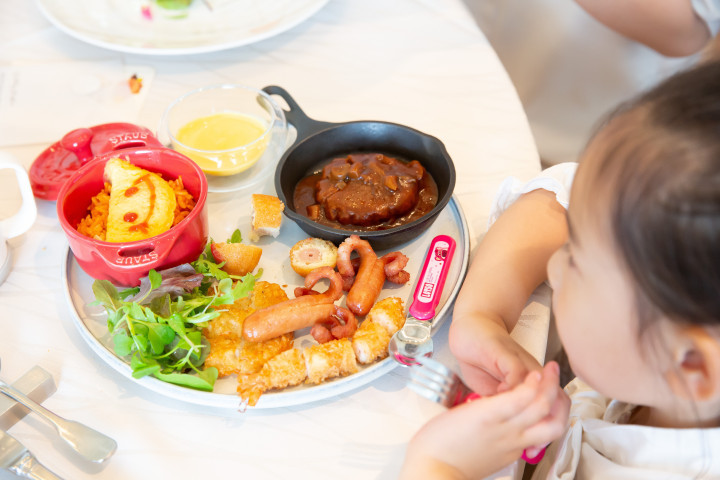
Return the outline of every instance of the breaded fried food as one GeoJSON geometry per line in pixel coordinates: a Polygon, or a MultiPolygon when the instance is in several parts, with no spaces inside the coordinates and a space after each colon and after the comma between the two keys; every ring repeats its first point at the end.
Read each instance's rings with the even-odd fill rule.
{"type": "Polygon", "coordinates": [[[353,350],[350,342],[346,337],[341,339],[333,340],[326,343],[305,348],[303,352],[307,369],[307,379],[306,383],[318,384],[330,378],[352,374],[357,372],[358,368],[353,350]]]}
{"type": "Polygon", "coordinates": [[[265,391],[280,389],[305,383],[318,384],[332,378],[350,375],[359,372],[358,363],[368,364],[386,356],[388,344],[392,334],[401,328],[405,321],[403,301],[397,297],[386,298],[375,305],[357,330],[351,342],[347,337],[304,348],[292,348],[292,334],[284,335],[265,342],[246,342],[242,340],[242,324],[245,318],[256,309],[267,307],[288,299],[279,285],[258,281],[252,294],[228,307],[226,312],[211,322],[206,335],[211,343],[211,352],[205,364],[209,366],[216,366],[220,371],[238,374],[237,392],[250,406],[254,406],[265,391]],[[258,352],[251,347],[258,344],[258,352]]]}
{"type": "Polygon", "coordinates": [[[388,354],[388,346],[391,336],[381,324],[366,320],[361,323],[361,324],[352,339],[352,346],[358,363],[363,364],[368,364],[373,362],[378,359],[385,358],[388,354]]]}
{"type": "Polygon", "coordinates": [[[104,170],[104,179],[111,184],[106,233],[106,242],[128,242],[142,240],[155,236],[170,229],[173,224],[176,201],[175,193],[172,187],[160,176],[118,158],[112,158],[106,164],[104,170]]]}
{"type": "Polygon", "coordinates": [[[397,297],[388,297],[376,303],[371,309],[352,338],[352,345],[357,361],[361,364],[369,364],[388,355],[388,345],[392,335],[404,326],[405,318],[403,301],[397,297]]]}
{"type": "Polygon", "coordinates": [[[254,406],[262,394],[268,390],[284,388],[300,384],[304,381],[307,383],[318,384],[328,379],[340,376],[345,376],[357,372],[358,368],[350,342],[347,338],[343,338],[318,345],[311,346],[303,349],[293,349],[287,350],[268,360],[259,372],[250,374],[238,375],[238,383],[237,392],[250,406],[254,406]]]}
{"type": "Polygon", "coordinates": [[[209,338],[229,334],[240,336],[242,335],[242,326],[245,318],[255,311],[288,300],[288,296],[280,285],[264,281],[258,281],[255,284],[252,292],[247,296],[238,300],[232,304],[212,307],[221,312],[220,316],[212,320],[204,331],[204,335],[209,338]]]}
{"type": "Polygon", "coordinates": [[[205,366],[218,368],[219,376],[226,376],[232,374],[248,374],[258,372],[268,360],[293,347],[294,334],[290,333],[262,342],[248,342],[242,338],[242,328],[244,320],[255,311],[288,299],[287,295],[279,285],[272,283],[261,281],[256,283],[251,294],[244,298],[238,299],[234,304],[212,307],[221,312],[219,316],[209,322],[208,326],[203,332],[210,345],[210,351],[205,361],[205,366]]]}
{"type": "Polygon", "coordinates": [[[290,249],[290,256],[291,266],[295,272],[304,277],[317,268],[324,266],[335,268],[337,261],[337,247],[330,241],[318,238],[311,237],[298,242],[290,249]]]}
{"type": "MultiPolygon", "coordinates": [[[[301,384],[304,380],[309,384],[318,384],[329,379],[358,372],[358,363],[368,364],[388,355],[388,344],[393,333],[403,326],[405,320],[403,303],[400,298],[391,297],[380,301],[371,310],[356,332],[351,341],[346,338],[335,340],[301,349],[287,349],[270,359],[257,371],[238,375],[238,393],[250,406],[254,406],[265,391],[301,384]]],[[[231,331],[236,335],[235,325],[229,326],[225,319],[219,319],[223,323],[214,326],[216,332],[225,333],[231,331]]]]}
{"type": "Polygon", "coordinates": [[[262,342],[248,342],[240,337],[232,336],[222,336],[209,339],[210,351],[205,361],[206,367],[214,367],[218,369],[218,375],[222,377],[234,374],[244,374],[258,372],[265,363],[279,353],[292,348],[293,344],[293,334],[287,334],[262,342]]]}
{"type": "Polygon", "coordinates": [[[377,302],[368,313],[364,321],[370,321],[381,324],[391,336],[402,328],[405,322],[404,305],[402,300],[398,297],[389,297],[377,302]]]}
{"type": "Polygon", "coordinates": [[[262,394],[268,390],[284,388],[302,383],[307,377],[307,370],[304,357],[300,349],[290,349],[279,354],[267,361],[259,372],[245,375],[238,375],[238,383],[237,392],[250,406],[254,406],[262,394]]]}

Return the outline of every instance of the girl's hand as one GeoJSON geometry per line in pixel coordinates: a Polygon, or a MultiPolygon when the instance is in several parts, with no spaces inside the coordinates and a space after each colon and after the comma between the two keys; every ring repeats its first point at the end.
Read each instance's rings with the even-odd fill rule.
{"type": "Polygon", "coordinates": [[[522,383],[528,374],[533,371],[540,371],[542,367],[535,358],[514,340],[503,326],[484,318],[456,318],[449,333],[451,349],[457,358],[464,381],[476,392],[483,396],[501,393],[522,383]]]}
{"type": "Polygon", "coordinates": [[[438,478],[475,479],[490,475],[520,458],[524,448],[547,444],[564,433],[569,412],[570,401],[559,386],[559,370],[556,363],[551,362],[541,372],[530,372],[521,384],[512,389],[494,396],[479,399],[453,408],[433,419],[420,429],[410,442],[400,478],[438,478]]]}

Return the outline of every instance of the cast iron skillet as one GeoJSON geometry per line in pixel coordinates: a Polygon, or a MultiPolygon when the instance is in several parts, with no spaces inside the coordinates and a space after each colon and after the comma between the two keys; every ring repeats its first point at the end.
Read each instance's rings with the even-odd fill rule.
{"type": "Polygon", "coordinates": [[[357,121],[338,123],[317,121],[308,117],[284,88],[269,85],[263,89],[267,94],[281,96],[291,109],[285,111],[286,119],[297,129],[297,138],[284,154],[276,167],[275,180],[276,193],[286,206],[284,213],[311,236],[326,239],[338,244],[354,232],[321,225],[296,212],[293,203],[293,193],[296,185],[303,177],[318,171],[321,165],[336,157],[358,152],[375,152],[391,155],[397,155],[408,160],[418,160],[434,178],[438,187],[438,203],[432,210],[419,219],[404,225],[384,230],[356,233],[366,240],[377,250],[389,249],[420,236],[435,220],[452,196],[456,179],[454,165],[443,143],[438,139],[406,126],[382,121],[357,121]]]}

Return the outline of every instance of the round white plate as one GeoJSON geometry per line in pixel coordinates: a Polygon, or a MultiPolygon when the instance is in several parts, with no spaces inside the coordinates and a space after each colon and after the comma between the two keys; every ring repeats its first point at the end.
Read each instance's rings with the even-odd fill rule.
{"type": "Polygon", "coordinates": [[[48,20],[61,30],[78,39],[97,46],[130,53],[157,55],[175,55],[211,52],[245,45],[271,37],[294,27],[309,18],[324,6],[328,0],[211,0],[212,10],[201,0],[194,0],[185,18],[170,18],[162,14],[163,10],[150,0],[38,0],[39,7],[48,20]],[[150,7],[152,19],[143,15],[143,7],[150,7]]]}
{"type": "MultiPolygon", "coordinates": [[[[127,362],[114,354],[112,340],[107,330],[106,314],[103,307],[88,305],[95,300],[91,287],[93,279],[79,267],[72,253],[68,248],[62,274],[65,281],[65,297],[72,313],[74,323],[83,338],[102,360],[132,381],[155,392],[179,400],[210,407],[240,409],[240,400],[236,393],[237,380],[234,375],[218,379],[213,392],[204,392],[163,382],[153,377],[133,379],[131,369],[127,362]]],[[[440,234],[449,235],[457,241],[457,247],[433,324],[435,328],[448,317],[468,268],[469,256],[469,234],[466,219],[454,197],[423,235],[397,248],[410,258],[406,269],[411,275],[411,283],[397,287],[387,282],[380,297],[398,296],[405,301],[410,297],[428,247],[433,237],[440,234]]],[[[349,376],[328,381],[318,385],[303,385],[263,394],[255,407],[260,409],[292,406],[325,399],[360,387],[395,368],[398,364],[388,358],[362,368],[359,372],[349,376]]],[[[285,218],[279,238],[263,237],[258,244],[264,250],[259,265],[263,270],[262,280],[281,284],[292,299],[294,287],[302,285],[302,278],[291,269],[288,249],[308,235],[295,224],[285,218]]],[[[211,237],[223,242],[236,228],[240,228],[246,243],[249,235],[250,217],[237,215],[237,202],[210,202],[211,237]]],[[[302,347],[314,342],[310,334],[296,335],[295,346],[302,347]]]]}

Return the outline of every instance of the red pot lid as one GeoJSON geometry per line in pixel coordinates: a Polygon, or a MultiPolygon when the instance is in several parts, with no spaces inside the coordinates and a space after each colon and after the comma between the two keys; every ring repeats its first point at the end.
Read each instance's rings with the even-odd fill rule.
{"type": "Polygon", "coordinates": [[[156,147],[163,147],[148,128],[128,123],[109,123],[86,128],[77,129],[68,133],[59,141],[50,146],[38,156],[31,166],[29,173],[30,181],[35,197],[48,200],[56,200],[59,192],[64,183],[75,171],[98,155],[127,148],[147,146],[156,147]]]}

